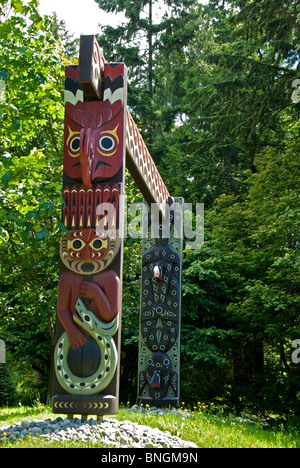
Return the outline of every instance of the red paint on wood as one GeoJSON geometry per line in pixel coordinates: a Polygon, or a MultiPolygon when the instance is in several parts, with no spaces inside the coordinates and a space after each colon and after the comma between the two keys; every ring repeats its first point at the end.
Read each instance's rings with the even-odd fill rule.
{"type": "Polygon", "coordinates": [[[66,104],[65,133],[64,168],[66,173],[70,178],[81,181],[86,187],[90,187],[93,182],[100,181],[114,177],[118,172],[122,166],[123,161],[124,123],[123,103],[120,100],[111,105],[109,101],[101,102],[78,102],[75,106],[69,103],[66,104]]]}

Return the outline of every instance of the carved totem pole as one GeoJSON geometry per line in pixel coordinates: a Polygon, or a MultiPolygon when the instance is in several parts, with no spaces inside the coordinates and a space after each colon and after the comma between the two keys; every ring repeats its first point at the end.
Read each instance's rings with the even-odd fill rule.
{"type": "Polygon", "coordinates": [[[122,197],[124,193],[125,167],[125,134],[127,81],[126,68],[123,63],[107,64],[94,36],[82,36],[81,41],[79,66],[66,66],[65,91],[65,127],[63,193],[64,204],[62,218],[68,232],[62,236],[60,250],[62,268],[58,293],[56,343],[53,363],[55,374],[53,393],[53,412],[94,414],[117,413],[119,405],[118,396],[119,383],[118,379],[121,309],[122,267],[122,241],[118,232],[122,227],[123,214],[122,197]]]}
{"type": "Polygon", "coordinates": [[[171,205],[165,214],[165,222],[160,222],[153,216],[144,220],[144,233],[142,253],[142,280],[139,352],[139,371],[138,394],[137,403],[158,406],[178,406],[180,397],[179,393],[180,387],[180,340],[182,249],[182,225],[183,199],[168,199],[171,205]],[[153,222],[157,224],[153,230],[153,222]]]}
{"type": "MultiPolygon", "coordinates": [[[[170,205],[172,200],[137,128],[127,108],[127,69],[124,63],[107,63],[94,36],[81,36],[79,66],[67,66],[65,74],[65,119],[63,193],[64,202],[62,217],[67,232],[62,236],[60,248],[61,266],[57,306],[56,343],[53,360],[52,383],[52,407],[54,413],[79,414],[114,414],[118,412],[122,290],[123,236],[125,167],[127,166],[149,206],[155,203],[161,216],[165,214],[165,207],[170,205]]],[[[171,210],[171,238],[144,239],[140,361],[138,399],[152,399],[163,404],[179,397],[179,361],[181,233],[174,219],[179,216],[176,210],[171,210]],[[147,303],[143,299],[145,295],[149,296],[147,303]]]]}

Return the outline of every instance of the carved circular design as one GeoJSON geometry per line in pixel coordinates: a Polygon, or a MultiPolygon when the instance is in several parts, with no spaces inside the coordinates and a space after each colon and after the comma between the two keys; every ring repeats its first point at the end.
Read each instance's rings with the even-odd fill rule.
{"type": "Polygon", "coordinates": [[[54,354],[55,370],[57,378],[62,388],[70,394],[92,395],[100,392],[109,385],[115,373],[118,359],[118,354],[113,337],[108,334],[111,333],[112,335],[117,331],[118,325],[118,316],[110,324],[104,324],[97,319],[92,312],[87,310],[79,299],[81,310],[79,314],[83,320],[83,322],[74,316],[74,321],[79,321],[81,327],[89,332],[92,337],[98,345],[101,357],[97,370],[89,377],[76,376],[71,370],[68,363],[68,356],[70,344],[67,332],[62,334],[56,345],[54,354]]]}

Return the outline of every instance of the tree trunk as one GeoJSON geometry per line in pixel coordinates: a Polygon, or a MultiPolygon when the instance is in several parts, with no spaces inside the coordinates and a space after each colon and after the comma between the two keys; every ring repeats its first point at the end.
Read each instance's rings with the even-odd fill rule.
{"type": "MultiPolygon", "coordinates": [[[[152,107],[153,91],[153,40],[152,33],[153,35],[152,26],[152,13],[153,15],[152,6],[152,0],[149,0],[149,18],[148,41],[148,88],[150,100],[150,104],[152,107]]],[[[151,120],[148,125],[149,131],[149,143],[152,144],[153,142],[153,124],[151,120]]]]}
{"type": "Polygon", "coordinates": [[[152,100],[153,97],[153,56],[152,58],[153,53],[152,34],[152,0],[150,0],[149,3],[149,20],[148,41],[148,85],[149,95],[152,100]]]}

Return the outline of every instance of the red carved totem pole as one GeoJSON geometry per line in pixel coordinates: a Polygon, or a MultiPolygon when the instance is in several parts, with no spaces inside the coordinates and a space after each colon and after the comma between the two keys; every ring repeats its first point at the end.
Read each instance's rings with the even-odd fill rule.
{"type": "MultiPolygon", "coordinates": [[[[81,36],[79,66],[67,66],[65,81],[65,115],[63,201],[62,219],[67,231],[62,237],[60,247],[61,267],[57,306],[56,341],[53,363],[51,396],[53,413],[105,415],[118,413],[119,405],[119,377],[121,321],[125,166],[127,166],[148,205],[155,204],[159,216],[150,223],[161,223],[172,200],[135,123],[127,108],[127,71],[124,63],[107,63],[94,36],[81,36]]],[[[161,404],[176,404],[179,400],[180,306],[181,271],[181,248],[182,228],[173,221],[177,216],[182,222],[182,199],[177,199],[181,207],[180,214],[171,209],[170,239],[165,239],[160,235],[154,241],[149,238],[149,231],[143,244],[142,311],[141,315],[138,402],[146,401],[161,404]]]]}
{"type": "Polygon", "coordinates": [[[62,236],[60,250],[62,266],[58,293],[56,343],[54,356],[53,411],[63,413],[96,414],[117,413],[119,404],[118,397],[119,382],[118,377],[120,337],[122,272],[122,241],[118,233],[123,225],[123,210],[122,201],[124,193],[125,171],[125,132],[127,81],[126,68],[123,63],[107,63],[94,36],[81,36],[79,66],[67,66],[65,76],[65,121],[63,198],[64,202],[62,218],[68,232],[62,236]]]}

